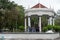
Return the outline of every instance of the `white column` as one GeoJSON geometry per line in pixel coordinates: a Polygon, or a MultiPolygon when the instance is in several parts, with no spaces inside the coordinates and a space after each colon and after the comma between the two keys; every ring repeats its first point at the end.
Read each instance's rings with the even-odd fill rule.
{"type": "Polygon", "coordinates": [[[51,16],[49,19],[49,24],[52,25],[52,21],[53,21],[51,16]]]}
{"type": "Polygon", "coordinates": [[[25,17],[25,33],[27,29],[27,24],[26,19],[25,17]]]}
{"type": "Polygon", "coordinates": [[[30,19],[30,15],[28,18],[28,27],[31,27],[30,19]]]}
{"type": "Polygon", "coordinates": [[[49,24],[49,18],[48,20],[48,26],[49,24]]]}
{"type": "Polygon", "coordinates": [[[55,18],[53,18],[53,27],[55,24],[55,18]]]}
{"type": "Polygon", "coordinates": [[[41,16],[39,16],[39,30],[41,33],[41,16]]]}

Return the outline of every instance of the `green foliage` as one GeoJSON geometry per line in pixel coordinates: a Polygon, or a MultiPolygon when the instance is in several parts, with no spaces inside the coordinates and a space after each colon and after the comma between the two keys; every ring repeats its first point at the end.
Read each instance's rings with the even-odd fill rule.
{"type": "Polygon", "coordinates": [[[43,27],[43,32],[45,32],[49,30],[54,30],[56,32],[60,32],[60,26],[55,26],[49,25],[45,27],[43,27]]]}
{"type": "Polygon", "coordinates": [[[47,26],[48,22],[48,20],[49,16],[47,15],[42,15],[42,19],[41,17],[42,23],[42,27],[43,27],[47,26]]]}
{"type": "Polygon", "coordinates": [[[56,25],[60,26],[60,15],[59,17],[55,19],[55,25],[56,25]]]}
{"type": "Polygon", "coordinates": [[[51,25],[47,25],[49,26],[43,27],[43,32],[45,32],[49,30],[52,30],[53,28],[53,26],[51,25]]]}
{"type": "Polygon", "coordinates": [[[48,30],[54,29],[53,28],[53,26],[51,25],[49,25],[47,26],[48,30]]]}
{"type": "Polygon", "coordinates": [[[0,8],[7,9],[14,9],[12,8],[17,6],[16,5],[13,0],[11,3],[9,0],[0,0],[0,6],[1,4],[0,8]]]}
{"type": "Polygon", "coordinates": [[[31,15],[31,26],[39,26],[37,25],[38,23],[38,16],[37,15],[33,15],[32,17],[31,15]]]}
{"type": "Polygon", "coordinates": [[[19,26],[22,26],[20,25],[24,26],[24,8],[23,7],[18,5],[13,2],[15,1],[10,2],[9,0],[0,0],[0,29],[6,28],[10,29],[8,30],[12,32],[17,29],[16,28],[20,29],[19,28],[19,26]]]}
{"type": "Polygon", "coordinates": [[[24,32],[24,26],[19,26],[19,28],[20,32],[24,32]]]}
{"type": "Polygon", "coordinates": [[[24,26],[24,8],[21,6],[17,6],[16,8],[19,14],[18,17],[18,26],[22,26],[20,25],[24,26]]]}
{"type": "Polygon", "coordinates": [[[41,31],[45,32],[49,29],[47,27],[43,27],[43,30],[41,31]]]}
{"type": "Polygon", "coordinates": [[[60,32],[60,26],[53,26],[53,28],[55,31],[56,32],[60,32]]]}

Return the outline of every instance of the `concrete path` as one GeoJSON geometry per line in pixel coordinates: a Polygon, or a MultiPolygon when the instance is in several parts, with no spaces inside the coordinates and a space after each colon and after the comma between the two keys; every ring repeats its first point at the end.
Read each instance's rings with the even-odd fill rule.
{"type": "Polygon", "coordinates": [[[2,33],[1,35],[0,33],[0,37],[1,39],[10,40],[52,40],[50,39],[55,40],[60,38],[59,36],[59,33],[2,33]]]}

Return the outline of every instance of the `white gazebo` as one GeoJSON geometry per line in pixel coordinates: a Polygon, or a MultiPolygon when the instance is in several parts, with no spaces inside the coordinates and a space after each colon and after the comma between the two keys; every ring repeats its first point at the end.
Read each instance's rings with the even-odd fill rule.
{"type": "Polygon", "coordinates": [[[48,15],[49,17],[48,21],[48,25],[54,25],[54,19],[55,13],[53,9],[45,7],[45,6],[39,3],[38,4],[29,9],[26,9],[25,12],[25,32],[27,29],[27,23],[26,19],[27,21],[26,16],[28,17],[28,27],[31,27],[31,20],[30,19],[31,15],[38,15],[39,19],[39,32],[41,32],[41,16],[44,15],[48,15]]]}

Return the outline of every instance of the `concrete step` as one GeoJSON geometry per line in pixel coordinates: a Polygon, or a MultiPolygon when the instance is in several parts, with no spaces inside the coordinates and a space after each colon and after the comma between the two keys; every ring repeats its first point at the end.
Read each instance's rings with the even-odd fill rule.
{"type": "Polygon", "coordinates": [[[54,40],[60,40],[60,37],[59,37],[54,40]]]}

